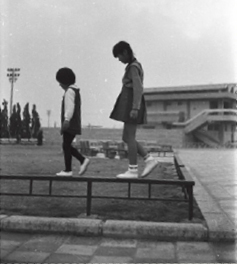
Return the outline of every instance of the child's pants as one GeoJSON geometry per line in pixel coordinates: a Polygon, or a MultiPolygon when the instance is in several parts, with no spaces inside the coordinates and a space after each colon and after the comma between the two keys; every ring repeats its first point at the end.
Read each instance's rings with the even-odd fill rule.
{"type": "Polygon", "coordinates": [[[75,148],[71,145],[75,137],[75,135],[65,132],[63,134],[63,143],[62,145],[64,153],[65,169],[65,171],[71,171],[72,169],[71,164],[72,166],[72,156],[73,156],[78,160],[79,160],[82,165],[83,161],[84,163],[85,157],[80,154],[76,148],[75,148]]]}

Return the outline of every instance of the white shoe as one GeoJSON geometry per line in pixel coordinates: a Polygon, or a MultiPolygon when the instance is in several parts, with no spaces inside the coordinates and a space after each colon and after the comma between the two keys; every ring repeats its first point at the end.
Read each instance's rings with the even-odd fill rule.
{"type": "Polygon", "coordinates": [[[121,179],[138,178],[138,172],[137,168],[136,170],[130,170],[130,169],[124,173],[117,175],[116,177],[121,179]]]}
{"type": "Polygon", "coordinates": [[[141,175],[141,177],[145,177],[149,175],[156,167],[158,164],[158,160],[157,160],[154,158],[150,156],[151,157],[147,158],[146,162],[145,160],[146,164],[143,172],[141,175]]]}
{"type": "Polygon", "coordinates": [[[84,161],[82,165],[81,163],[80,169],[78,174],[81,175],[83,175],[86,171],[90,162],[91,161],[87,158],[86,157],[84,161]]]}
{"type": "Polygon", "coordinates": [[[72,176],[73,174],[73,172],[71,171],[59,171],[61,172],[55,174],[58,176],[72,176]]]}

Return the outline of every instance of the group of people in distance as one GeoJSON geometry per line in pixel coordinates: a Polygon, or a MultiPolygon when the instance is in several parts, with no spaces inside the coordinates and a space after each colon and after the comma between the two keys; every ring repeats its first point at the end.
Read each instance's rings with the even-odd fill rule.
{"type": "MultiPolygon", "coordinates": [[[[122,79],[122,89],[116,101],[113,109],[110,115],[110,118],[124,123],[122,139],[127,145],[128,149],[128,157],[129,163],[127,171],[116,176],[118,178],[134,178],[145,177],[150,174],[153,169],[158,165],[158,161],[147,152],[136,140],[137,125],[146,123],[146,107],[143,92],[143,82],[144,72],[141,64],[135,57],[133,51],[128,43],[124,41],[119,41],[113,48],[113,56],[123,63],[127,65],[125,69],[125,73],[122,79]],[[138,175],[138,171],[137,154],[138,154],[144,159],[145,167],[141,175],[138,175]]],[[[72,156],[76,158],[80,163],[79,175],[83,175],[86,171],[90,163],[89,158],[83,156],[77,149],[72,146],[72,143],[76,135],[81,134],[81,100],[79,88],[75,85],[76,77],[73,71],[68,68],[60,68],[56,74],[56,79],[65,92],[63,97],[61,109],[61,132],[63,140],[63,151],[64,155],[65,169],[56,174],[59,176],[72,176],[72,156]]]]}

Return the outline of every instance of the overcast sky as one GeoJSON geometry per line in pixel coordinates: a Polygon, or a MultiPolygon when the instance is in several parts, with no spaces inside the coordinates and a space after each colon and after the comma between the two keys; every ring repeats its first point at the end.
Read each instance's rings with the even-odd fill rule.
{"type": "Polygon", "coordinates": [[[33,104],[36,104],[43,126],[47,126],[48,121],[46,111],[51,110],[50,125],[56,122],[59,126],[60,108],[63,91],[55,80],[55,72],[62,67],[71,67],[77,75],[77,85],[81,88],[82,104],[82,125],[90,124],[111,127],[118,127],[123,124],[109,119],[109,115],[116,99],[121,89],[121,79],[123,75],[125,66],[112,56],[112,47],[120,40],[128,41],[133,49],[138,60],[142,63],[145,73],[144,87],[171,86],[237,82],[237,0],[231,0],[0,0],[1,16],[1,102],[5,99],[10,102],[10,83],[7,77],[7,68],[12,67],[20,68],[20,76],[14,86],[14,103],[19,102],[22,107],[29,101],[31,110],[33,104]]]}

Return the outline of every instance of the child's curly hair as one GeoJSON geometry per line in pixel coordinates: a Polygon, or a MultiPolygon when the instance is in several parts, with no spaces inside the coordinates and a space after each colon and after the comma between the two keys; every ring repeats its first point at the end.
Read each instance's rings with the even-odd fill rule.
{"type": "Polygon", "coordinates": [[[64,85],[71,85],[75,83],[76,79],[76,77],[74,73],[70,68],[65,67],[60,69],[59,69],[57,73],[56,74],[56,80],[60,83],[64,85]]]}

